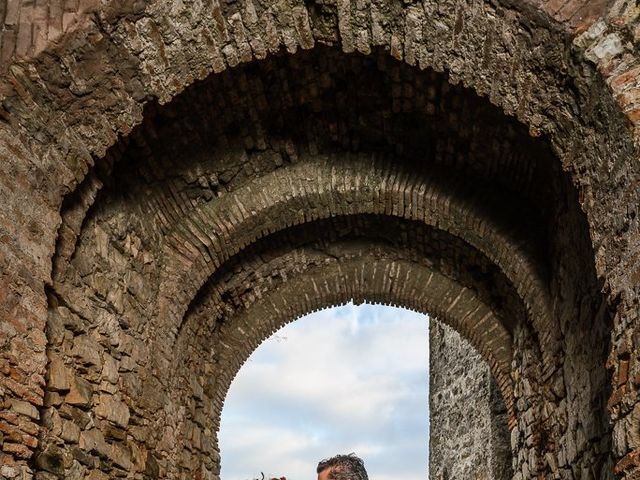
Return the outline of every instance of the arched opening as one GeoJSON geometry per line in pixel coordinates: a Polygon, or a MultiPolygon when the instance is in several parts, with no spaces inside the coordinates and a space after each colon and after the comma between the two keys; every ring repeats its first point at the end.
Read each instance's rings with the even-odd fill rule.
{"type": "Polygon", "coordinates": [[[314,473],[316,462],[339,452],[356,452],[365,462],[370,478],[447,478],[466,478],[471,475],[498,480],[510,480],[512,460],[506,406],[488,366],[477,352],[453,330],[417,312],[389,306],[351,303],[343,306],[323,310],[304,316],[280,329],[256,349],[239,371],[226,396],[220,426],[221,478],[227,480],[267,477],[303,478],[314,473]],[[434,449],[429,448],[429,420],[434,449]]]}
{"type": "Polygon", "coordinates": [[[597,284],[588,227],[574,188],[544,138],[531,138],[527,129],[470,90],[431,70],[422,71],[391,59],[383,50],[361,56],[318,46],[313,51],[277,56],[215,75],[193,85],[165,106],[149,104],[142,125],[110,152],[65,204],[49,305],[49,370],[41,445],[35,466],[56,475],[96,472],[117,476],[137,471],[152,478],[218,478],[220,461],[217,440],[221,407],[232,379],[251,352],[278,327],[299,315],[354,299],[403,306],[431,313],[453,327],[481,353],[491,369],[505,403],[514,446],[514,471],[526,476],[608,471],[610,433],[606,411],[607,385],[604,367],[610,326],[597,284]],[[70,454],[76,447],[87,454],[81,461],[70,454]],[[88,411],[95,411],[96,420],[86,421],[88,411]]]}
{"type": "Polygon", "coordinates": [[[428,354],[428,320],[424,315],[404,309],[377,305],[349,305],[326,309],[304,316],[279,330],[257,348],[236,376],[225,399],[220,428],[221,478],[228,480],[243,478],[259,478],[262,471],[268,478],[285,476],[290,479],[313,477],[317,463],[338,453],[356,452],[365,462],[370,478],[392,478],[394,473],[408,479],[423,478],[428,471],[428,354]]]}

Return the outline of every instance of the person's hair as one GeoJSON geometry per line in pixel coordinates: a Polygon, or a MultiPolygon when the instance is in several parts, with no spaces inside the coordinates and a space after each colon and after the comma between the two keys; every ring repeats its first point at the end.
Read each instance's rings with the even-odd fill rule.
{"type": "Polygon", "coordinates": [[[352,453],[348,455],[337,455],[329,459],[322,460],[318,465],[317,469],[317,473],[321,473],[328,468],[331,468],[328,479],[337,480],[368,480],[368,476],[364,466],[364,462],[354,454],[352,453]]]}

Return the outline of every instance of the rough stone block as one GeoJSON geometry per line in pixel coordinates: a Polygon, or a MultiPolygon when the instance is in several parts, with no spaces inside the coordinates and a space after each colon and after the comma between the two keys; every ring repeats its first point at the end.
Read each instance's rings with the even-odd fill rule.
{"type": "Polygon", "coordinates": [[[24,415],[36,420],[40,418],[39,414],[38,409],[31,404],[27,402],[15,399],[10,399],[9,401],[11,405],[11,410],[23,415],[24,415]]]}
{"type": "Polygon", "coordinates": [[[108,420],[121,427],[126,427],[128,424],[130,416],[129,409],[125,403],[116,399],[111,395],[104,394],[99,396],[95,410],[97,415],[108,420]]]}
{"type": "Polygon", "coordinates": [[[86,452],[95,452],[104,458],[108,458],[111,454],[111,448],[105,441],[104,437],[101,431],[94,427],[93,429],[81,432],[79,442],[79,447],[86,452]]]}
{"type": "Polygon", "coordinates": [[[56,475],[64,475],[65,469],[64,451],[56,446],[50,445],[47,449],[36,456],[36,465],[40,468],[56,475]]]}
{"type": "Polygon", "coordinates": [[[96,340],[87,335],[81,335],[74,339],[72,354],[85,364],[97,367],[98,369],[102,369],[102,348],[96,340]]]}
{"type": "Polygon", "coordinates": [[[48,373],[48,381],[47,386],[49,390],[62,392],[67,391],[71,388],[72,375],[60,357],[56,356],[51,356],[48,373]]]}
{"type": "Polygon", "coordinates": [[[62,426],[61,430],[60,437],[67,442],[74,443],[78,443],[80,434],[80,429],[74,422],[67,420],[62,420],[62,426]]]}
{"type": "Polygon", "coordinates": [[[118,380],[118,363],[112,356],[105,354],[104,357],[104,363],[103,367],[102,374],[103,379],[112,384],[116,384],[118,380]]]}
{"type": "Polygon", "coordinates": [[[69,392],[65,397],[65,402],[71,405],[83,408],[91,407],[92,395],[92,387],[90,383],[83,378],[76,375],[72,378],[71,385],[69,392]]]}

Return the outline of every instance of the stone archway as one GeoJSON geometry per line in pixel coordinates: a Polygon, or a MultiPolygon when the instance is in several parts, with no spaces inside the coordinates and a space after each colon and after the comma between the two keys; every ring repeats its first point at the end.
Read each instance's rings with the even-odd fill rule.
{"type": "MultiPolygon", "coordinates": [[[[586,342],[580,330],[609,315],[599,300],[597,277],[607,281],[610,304],[619,319],[632,319],[637,297],[634,232],[638,229],[633,201],[637,196],[633,134],[624,123],[623,109],[633,121],[630,93],[614,99],[604,80],[621,89],[629,87],[633,55],[615,41],[624,25],[614,28],[614,19],[628,11],[616,6],[605,20],[581,35],[537,8],[515,10],[478,1],[441,7],[430,3],[386,7],[373,3],[369,13],[346,1],[336,5],[256,5],[248,3],[203,11],[166,11],[160,2],[141,9],[99,11],[56,48],[45,49],[36,57],[16,61],[8,74],[3,104],[11,125],[2,124],[9,176],[27,187],[9,187],[8,230],[6,281],[11,288],[6,298],[6,317],[25,319],[8,323],[7,398],[18,416],[3,423],[10,434],[5,451],[13,458],[30,458],[39,431],[37,415],[20,400],[39,406],[44,401],[44,284],[49,278],[49,259],[53,257],[54,271],[50,299],[49,351],[70,346],[67,366],[82,377],[95,375],[97,359],[83,358],[75,339],[93,331],[107,351],[120,345],[125,359],[150,356],[149,346],[135,337],[145,330],[140,319],[154,318],[148,299],[155,298],[162,319],[173,318],[173,327],[155,332],[173,335],[189,303],[207,278],[171,277],[178,269],[165,271],[169,284],[148,283],[159,263],[189,267],[191,260],[221,262],[269,232],[238,230],[240,236],[212,255],[201,232],[194,231],[192,213],[224,191],[233,195],[251,175],[261,177],[298,161],[299,153],[315,158],[318,143],[259,135],[261,108],[246,107],[249,134],[229,135],[228,152],[245,153],[248,160],[223,183],[201,150],[183,151],[186,161],[176,166],[161,154],[166,125],[182,106],[197,112],[196,97],[205,105],[224,105],[227,90],[244,98],[255,89],[244,69],[212,77],[213,92],[195,84],[164,109],[148,108],[142,127],[105,154],[107,148],[142,119],[143,105],[154,97],[166,103],[194,80],[284,48],[291,54],[301,46],[320,58],[336,59],[316,44],[338,44],[342,51],[369,54],[382,46],[380,78],[390,80],[393,115],[423,108],[426,116],[416,118],[416,125],[427,128],[430,107],[451,142],[433,142],[433,150],[425,150],[450,173],[478,174],[482,183],[516,192],[505,199],[524,198],[525,212],[545,212],[529,226],[507,221],[496,232],[509,252],[519,250],[518,231],[533,242],[530,255],[491,259],[489,243],[481,248],[484,223],[455,212],[447,229],[489,257],[513,284],[535,335],[516,338],[514,353],[528,381],[514,388],[516,397],[540,380],[540,400],[528,415],[540,419],[539,429],[521,428],[538,455],[529,460],[523,450],[517,462],[525,477],[537,471],[577,475],[600,463],[606,447],[574,443],[576,438],[596,438],[604,427],[579,415],[563,420],[567,404],[602,403],[604,376],[600,350],[592,359],[587,345],[602,345],[608,326],[592,329],[586,342]],[[513,146],[467,142],[496,134],[483,124],[479,134],[456,128],[458,113],[467,123],[485,104],[449,84],[462,81],[508,113],[515,113],[533,135],[547,135],[559,162],[540,146],[541,167],[519,169],[519,165],[532,166],[534,155],[516,158],[513,146]],[[110,183],[126,177],[109,173],[115,161],[120,173],[129,165],[148,182],[126,184],[133,196],[123,200],[110,183]],[[409,65],[449,71],[448,79],[434,73],[420,85],[418,67],[384,66],[387,53],[409,65]],[[171,282],[191,293],[176,301],[171,282]],[[576,383],[560,381],[566,368],[576,374],[576,383]],[[167,178],[153,179],[155,167],[168,170],[167,178]],[[175,243],[165,242],[165,234],[175,226],[175,243]],[[64,218],[59,237],[55,237],[59,210],[64,218]],[[25,351],[30,361],[20,366],[16,360],[25,351]],[[51,337],[62,324],[70,333],[51,337]],[[152,192],[150,202],[134,203],[146,196],[145,189],[152,192]],[[37,192],[30,203],[23,201],[28,191],[37,192]],[[571,180],[560,172],[560,162],[570,172],[571,180]],[[587,397],[579,393],[589,376],[587,397]],[[202,164],[203,172],[181,167],[202,164]],[[61,193],[73,191],[61,207],[61,193]],[[595,62],[604,72],[598,75],[590,62],[595,62]],[[269,149],[259,141],[269,137],[269,149]],[[518,261],[509,269],[506,259],[518,261]],[[85,286],[92,292],[87,302],[85,286]]],[[[379,139],[397,155],[416,159],[421,142],[365,124],[360,138],[349,138],[329,116],[316,137],[330,139],[344,153],[380,148],[379,139]]],[[[612,357],[616,390],[609,404],[622,432],[631,429],[631,378],[628,372],[630,338],[621,325],[615,332],[612,357]]],[[[206,146],[206,138],[188,136],[197,129],[181,115],[172,134],[206,146]]],[[[170,352],[160,344],[147,373],[155,384],[170,352]]],[[[313,62],[277,66],[278,59],[261,62],[267,70],[303,73],[313,62]]],[[[506,120],[500,120],[499,131],[516,131],[511,139],[538,148],[506,120]]],[[[45,410],[60,404],[54,392],[70,394],[71,383],[50,390],[45,410]]],[[[297,87],[299,105],[324,86],[307,81],[308,91],[297,87]]],[[[380,210],[354,209],[346,195],[340,213],[388,213],[380,210]]],[[[614,451],[618,460],[637,446],[632,436],[614,451]]],[[[491,220],[501,220],[508,208],[488,202],[491,220]]],[[[136,460],[155,473],[155,460],[143,449],[136,460]]],[[[635,469],[632,454],[617,466],[620,472],[635,469]]],[[[93,451],[121,448],[96,439],[93,451]]],[[[308,222],[304,212],[288,212],[295,223],[308,222]]],[[[48,387],[60,363],[52,356],[48,387]]],[[[445,211],[459,192],[441,197],[445,211]]],[[[226,136],[211,124],[217,140],[226,136]]],[[[401,205],[407,192],[389,203],[401,205]]],[[[98,412],[114,411],[95,403],[98,412]]],[[[331,77],[333,66],[327,63],[324,71],[331,77]]],[[[410,185],[409,174],[399,191],[410,185]]]]}
{"type": "MultiPolygon", "coordinates": [[[[354,220],[364,223],[363,230],[351,233],[334,242],[316,241],[291,251],[282,250],[266,263],[261,265],[259,252],[242,262],[242,272],[231,284],[215,279],[206,287],[209,293],[196,303],[174,349],[189,358],[207,358],[221,374],[208,380],[203,365],[191,359],[188,370],[176,384],[185,386],[193,383],[194,376],[205,379],[205,404],[211,405],[209,430],[215,440],[223,400],[235,375],[251,353],[267,337],[282,326],[305,313],[328,306],[339,305],[350,299],[407,307],[436,315],[438,319],[452,324],[483,351],[484,356],[498,381],[513,424],[514,419],[513,394],[508,364],[506,373],[504,362],[510,356],[511,336],[495,317],[494,313],[474,293],[428,266],[432,261],[442,267],[448,264],[454,271],[453,258],[427,259],[407,246],[405,250],[381,240],[371,241],[359,236],[372,227],[364,227],[366,219],[354,220]]],[[[421,231],[414,225],[416,233],[421,231]]]]}
{"type": "Polygon", "coordinates": [[[524,474],[603,468],[609,453],[593,445],[607,444],[609,436],[603,401],[605,397],[604,350],[594,350],[608,332],[597,296],[586,221],[579,209],[577,195],[544,141],[530,138],[525,129],[463,87],[452,87],[441,74],[415,71],[380,54],[365,58],[328,49],[277,58],[201,82],[166,106],[149,112],[145,123],[112,153],[108,169],[98,165],[67,205],[55,264],[50,313],[50,393],[36,466],[57,474],[71,475],[69,468],[118,475],[133,472],[177,478],[217,475],[215,436],[218,411],[235,370],[275,325],[315,309],[357,297],[399,304],[439,315],[470,340],[486,358],[502,390],[517,444],[514,468],[524,474]],[[301,240],[310,237],[338,245],[342,230],[355,231],[364,251],[349,256],[348,237],[333,255],[310,262],[301,240]],[[67,410],[96,409],[96,421],[82,424],[77,436],[66,438],[55,419],[67,410]],[[564,451],[577,434],[590,438],[567,457],[564,451]],[[214,348],[227,344],[228,352],[213,363],[206,360],[214,348]],[[83,463],[68,456],[76,443],[88,456],[83,463]],[[382,257],[370,256],[385,229],[382,257]],[[594,372],[591,385],[572,383],[588,372],[594,372]],[[266,314],[276,322],[262,327],[254,320],[266,314]],[[274,262],[251,263],[255,251],[274,262]],[[266,277],[273,291],[268,296],[260,285],[266,277]],[[388,233],[393,226],[414,241],[388,233]],[[574,420],[563,417],[566,407],[577,412],[574,420]],[[306,299],[297,309],[288,297],[306,299]],[[237,337],[236,326],[252,338],[237,337]],[[206,376],[215,380],[204,392],[206,376]],[[247,280],[241,271],[260,276],[247,280]],[[86,352],[100,350],[99,359],[86,352]]]}

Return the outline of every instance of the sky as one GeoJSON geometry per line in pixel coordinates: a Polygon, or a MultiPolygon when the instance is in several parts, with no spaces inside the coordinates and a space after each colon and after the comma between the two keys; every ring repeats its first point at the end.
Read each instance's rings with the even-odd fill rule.
{"type": "Polygon", "coordinates": [[[288,480],[315,480],[317,461],[337,454],[354,452],[363,459],[371,480],[422,480],[428,477],[428,321],[425,315],[393,307],[349,304],[308,315],[282,328],[260,346],[241,369],[231,386],[223,408],[219,438],[221,454],[221,480],[246,480],[260,477],[260,472],[273,477],[286,476],[288,480]]]}

